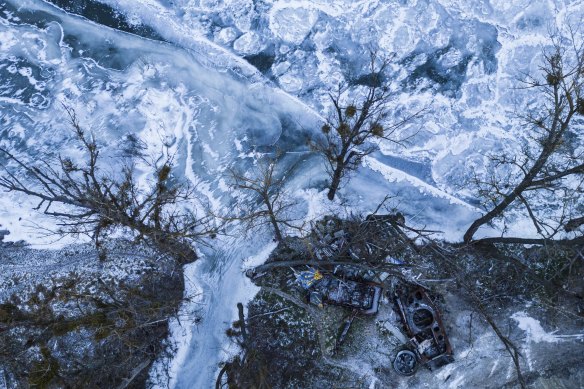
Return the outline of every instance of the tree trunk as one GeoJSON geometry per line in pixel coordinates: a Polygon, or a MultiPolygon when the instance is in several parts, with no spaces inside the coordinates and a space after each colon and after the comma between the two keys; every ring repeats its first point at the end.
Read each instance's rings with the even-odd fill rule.
{"type": "Polygon", "coordinates": [[[332,179],[327,196],[329,200],[333,200],[338,189],[339,188],[342,174],[343,166],[339,164],[335,170],[332,179]]]}
{"type": "Polygon", "coordinates": [[[270,214],[270,219],[274,229],[275,235],[277,241],[280,242],[283,240],[283,237],[278,225],[277,220],[276,220],[274,215],[272,214],[270,214]]]}
{"type": "Polygon", "coordinates": [[[464,243],[469,243],[472,239],[474,235],[481,226],[488,223],[501,214],[518,196],[523,190],[522,188],[518,193],[519,186],[514,191],[507,195],[497,206],[487,213],[478,219],[474,221],[465,233],[463,239],[464,243]]]}
{"type": "Polygon", "coordinates": [[[244,307],[242,303],[238,302],[237,304],[239,321],[240,321],[241,334],[243,339],[243,348],[247,347],[248,343],[247,329],[246,326],[244,314],[244,307]]]}
{"type": "Polygon", "coordinates": [[[283,236],[281,232],[275,215],[273,209],[272,204],[268,195],[266,194],[262,196],[263,198],[264,203],[265,203],[268,210],[270,221],[274,229],[275,236],[277,241],[280,242],[283,240],[283,236]]]}
{"type": "Polygon", "coordinates": [[[584,217],[577,217],[579,218],[574,218],[570,220],[566,223],[564,228],[566,232],[570,232],[575,230],[579,227],[584,224],[584,217]]]}

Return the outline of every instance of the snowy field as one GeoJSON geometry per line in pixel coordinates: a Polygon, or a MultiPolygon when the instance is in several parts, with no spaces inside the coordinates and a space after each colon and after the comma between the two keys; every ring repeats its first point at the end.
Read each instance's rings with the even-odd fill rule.
{"type": "MultiPolygon", "coordinates": [[[[299,165],[285,188],[299,201],[298,216],[307,220],[329,213],[369,213],[388,193],[411,224],[442,232],[437,237],[456,242],[480,212],[471,193],[461,187],[473,172],[483,172],[487,152],[514,153],[523,130],[514,116],[516,109],[533,103],[533,95],[514,88],[525,73],[537,73],[550,28],[584,17],[583,1],[415,0],[400,1],[300,0],[120,0],[78,1],[8,0],[0,4],[0,145],[30,159],[43,153],[76,155],[72,134],[63,117],[62,103],[75,109],[83,126],[92,130],[105,149],[109,166],[115,173],[117,154],[133,136],[142,141],[145,155],[154,157],[165,151],[176,156],[175,174],[195,184],[201,197],[218,214],[243,195],[227,187],[227,169],[252,166],[255,155],[283,150],[286,163],[299,165]],[[427,115],[406,130],[417,134],[404,148],[384,142],[342,190],[336,203],[328,203],[324,182],[326,177],[321,161],[310,154],[305,141],[318,129],[330,105],[325,92],[365,74],[368,48],[375,48],[381,56],[395,53],[389,80],[396,94],[392,114],[404,114],[428,105],[427,115]]],[[[259,231],[256,236],[220,238],[208,248],[199,248],[202,259],[186,269],[188,293],[200,292],[198,304],[206,312],[200,324],[175,323],[172,328],[179,347],[172,369],[174,388],[211,388],[220,361],[231,351],[223,333],[235,316],[235,303],[251,298],[256,290],[243,275],[244,268],[267,257],[274,246],[269,232],[259,231]]],[[[0,198],[0,228],[12,232],[5,240],[24,240],[36,247],[57,247],[73,240],[56,241],[50,236],[39,236],[39,227],[51,230],[53,222],[33,209],[35,201],[8,193],[0,198]]],[[[534,339],[556,340],[519,312],[512,319],[534,339]]],[[[534,233],[523,219],[512,219],[508,229],[528,236],[534,233]]],[[[146,164],[138,164],[144,181],[150,178],[146,164]]],[[[479,234],[494,233],[485,227],[479,234]]]]}

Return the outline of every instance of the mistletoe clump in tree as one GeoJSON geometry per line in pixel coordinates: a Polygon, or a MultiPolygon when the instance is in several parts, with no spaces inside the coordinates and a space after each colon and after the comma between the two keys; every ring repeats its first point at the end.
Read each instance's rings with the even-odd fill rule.
{"type": "Polygon", "coordinates": [[[117,171],[106,172],[106,167],[101,158],[101,149],[93,134],[83,129],[73,109],[65,106],[65,112],[73,130],[74,138],[84,154],[84,161],[75,161],[68,156],[44,154],[35,161],[25,160],[15,155],[5,148],[0,148],[0,156],[5,157],[4,174],[0,176],[0,187],[9,192],[21,193],[39,199],[38,210],[42,209],[45,214],[57,220],[58,229],[52,233],[58,236],[71,235],[86,235],[92,238],[101,258],[105,257],[102,240],[118,229],[131,231],[136,241],[143,241],[172,254],[182,261],[191,261],[196,258],[191,246],[192,242],[215,236],[221,230],[210,213],[198,214],[188,208],[197,200],[193,187],[172,178],[172,157],[161,155],[153,165],[154,179],[143,185],[137,184],[133,158],[125,158],[117,171]]]}
{"type": "Polygon", "coordinates": [[[358,169],[363,159],[377,149],[377,141],[384,139],[402,146],[413,135],[402,137],[399,131],[415,118],[421,115],[424,109],[414,112],[392,123],[389,119],[389,106],[395,96],[388,86],[384,84],[385,74],[390,63],[389,59],[385,58],[380,59],[373,51],[370,56],[369,74],[361,78],[362,82],[357,85],[348,87],[341,85],[335,94],[329,92],[329,97],[332,104],[332,113],[322,127],[322,133],[308,142],[311,149],[324,157],[327,173],[330,179],[328,194],[329,200],[333,200],[343,180],[349,173],[358,169]],[[361,96],[354,99],[347,98],[348,94],[361,96]]]}

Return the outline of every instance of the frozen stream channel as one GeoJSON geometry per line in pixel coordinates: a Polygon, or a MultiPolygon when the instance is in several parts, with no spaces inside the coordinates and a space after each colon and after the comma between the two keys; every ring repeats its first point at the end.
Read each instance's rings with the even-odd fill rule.
{"type": "Polygon", "coordinates": [[[188,267],[186,274],[190,292],[199,293],[200,299],[195,298],[196,304],[200,304],[201,311],[197,313],[204,317],[200,324],[194,325],[188,321],[179,326],[175,325],[173,331],[182,335],[185,342],[180,346],[176,361],[174,373],[175,377],[171,383],[174,388],[200,388],[211,387],[215,380],[218,370],[216,364],[236,351],[226,341],[225,331],[237,317],[236,304],[250,299],[258,290],[243,273],[243,265],[264,261],[275,246],[275,244],[255,238],[245,243],[241,242],[236,247],[233,245],[228,249],[209,250],[201,260],[188,267]]]}

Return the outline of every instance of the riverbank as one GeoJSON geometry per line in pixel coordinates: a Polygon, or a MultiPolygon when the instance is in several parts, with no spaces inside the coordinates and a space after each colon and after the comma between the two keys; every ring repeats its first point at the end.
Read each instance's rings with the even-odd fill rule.
{"type": "Polygon", "coordinates": [[[0,250],[0,388],[55,387],[145,387],[152,363],[164,353],[173,352],[168,343],[168,319],[176,315],[183,299],[184,283],[182,268],[174,259],[142,245],[117,240],[108,243],[106,260],[101,262],[92,244],[69,245],[57,250],[43,250],[33,249],[23,244],[4,244],[0,250]]]}

